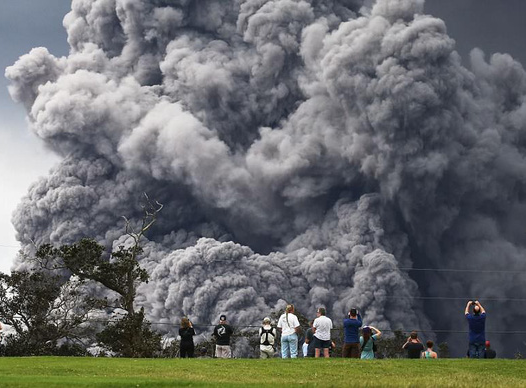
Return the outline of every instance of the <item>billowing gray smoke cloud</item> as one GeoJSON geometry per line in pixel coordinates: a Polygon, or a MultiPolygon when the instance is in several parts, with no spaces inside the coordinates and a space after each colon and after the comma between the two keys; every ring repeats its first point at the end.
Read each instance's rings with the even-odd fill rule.
{"type": "MultiPolygon", "coordinates": [[[[148,241],[143,264],[151,274],[151,281],[142,287],[139,299],[153,322],[173,322],[184,313],[200,323],[215,322],[220,313],[226,313],[234,324],[255,324],[264,316],[292,301],[308,317],[322,304],[337,321],[353,305],[365,312],[365,321],[385,329],[458,329],[462,322],[464,300],[454,307],[451,301],[432,300],[422,304],[419,296],[517,297],[520,284],[518,277],[488,280],[468,273],[431,273],[411,279],[404,267],[451,268],[524,269],[525,241],[521,224],[525,216],[526,72],[509,55],[493,55],[487,63],[482,52],[473,51],[469,70],[463,66],[442,20],[423,14],[423,0],[333,1],[303,0],[72,0],[72,10],[64,19],[71,48],[68,58],[56,58],[43,48],[34,49],[5,71],[13,98],[26,106],[33,131],[64,159],[48,176],[33,185],[12,219],[23,244],[50,242],[61,245],[89,235],[110,246],[124,234],[120,216],[140,218],[137,201],[143,191],[166,206],[148,241]]],[[[526,313],[495,304],[488,328],[515,329],[526,313]]],[[[17,267],[29,265],[19,259],[17,267]]]]}

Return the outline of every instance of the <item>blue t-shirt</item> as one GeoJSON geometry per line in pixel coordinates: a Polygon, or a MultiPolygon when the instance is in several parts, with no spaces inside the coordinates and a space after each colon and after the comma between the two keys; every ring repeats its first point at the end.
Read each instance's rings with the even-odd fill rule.
{"type": "Polygon", "coordinates": [[[343,320],[344,332],[344,343],[359,343],[359,329],[362,325],[362,319],[359,313],[356,319],[352,319],[348,318],[343,320]]]}
{"type": "Polygon", "coordinates": [[[486,313],[479,314],[481,315],[465,314],[468,321],[469,327],[469,343],[485,343],[485,327],[486,313]]]}
{"type": "MultiPolygon", "coordinates": [[[[379,337],[375,334],[373,335],[372,335],[370,340],[368,340],[366,345],[363,348],[361,352],[361,359],[374,359],[375,357],[373,349],[373,345],[375,340],[379,337]]],[[[364,340],[363,336],[360,336],[360,346],[363,346],[364,340]]]]}

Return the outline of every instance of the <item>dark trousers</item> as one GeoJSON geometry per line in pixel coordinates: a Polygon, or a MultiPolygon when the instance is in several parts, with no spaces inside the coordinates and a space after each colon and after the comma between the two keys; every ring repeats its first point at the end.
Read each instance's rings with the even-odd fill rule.
{"type": "Polygon", "coordinates": [[[469,343],[469,358],[484,358],[485,343],[469,343]]]}
{"type": "Polygon", "coordinates": [[[342,352],[342,357],[347,358],[360,358],[360,344],[358,343],[346,343],[343,345],[342,352]]]}
{"type": "Polygon", "coordinates": [[[188,343],[181,343],[180,348],[180,358],[194,358],[194,344],[192,343],[186,344],[188,343]]]}

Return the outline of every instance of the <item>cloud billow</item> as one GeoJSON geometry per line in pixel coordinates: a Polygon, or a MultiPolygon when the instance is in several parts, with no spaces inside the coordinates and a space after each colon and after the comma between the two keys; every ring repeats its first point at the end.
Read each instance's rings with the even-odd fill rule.
{"type": "MultiPolygon", "coordinates": [[[[449,328],[463,324],[461,310],[454,319],[444,319],[445,300],[423,304],[415,298],[422,295],[501,296],[516,297],[514,282],[500,282],[489,289],[480,278],[436,273],[413,280],[402,267],[524,269],[524,241],[520,228],[526,212],[523,183],[526,169],[524,158],[526,73],[520,64],[506,54],[496,54],[487,61],[477,49],[472,53],[470,69],[463,66],[443,21],[423,14],[423,0],[337,1],[247,0],[243,1],[73,0],[71,12],[64,19],[71,51],[68,57],[55,58],[44,48],[34,49],[6,70],[12,97],[26,106],[33,131],[64,159],[49,175],[34,184],[12,218],[22,244],[51,242],[62,245],[90,235],[109,246],[122,235],[121,215],[140,218],[136,200],[143,191],[165,205],[158,223],[148,236],[143,262],[152,279],[140,289],[139,301],[153,322],[171,322],[185,313],[198,322],[213,322],[224,312],[236,324],[253,324],[290,301],[308,316],[320,304],[336,319],[353,306],[364,311],[366,322],[386,329],[449,328]]],[[[492,326],[525,320],[523,312],[514,310],[511,319],[492,316],[492,326]]],[[[16,267],[29,265],[19,260],[16,267]]]]}

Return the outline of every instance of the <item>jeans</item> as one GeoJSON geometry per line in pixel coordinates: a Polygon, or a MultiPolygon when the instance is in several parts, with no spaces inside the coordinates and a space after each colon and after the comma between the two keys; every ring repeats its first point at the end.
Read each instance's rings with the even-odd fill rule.
{"type": "Polygon", "coordinates": [[[485,344],[483,343],[469,343],[469,358],[483,358],[484,356],[485,344]]]}
{"type": "Polygon", "coordinates": [[[298,346],[298,337],[296,333],[293,333],[293,334],[282,336],[281,342],[281,346],[282,358],[288,358],[290,355],[290,358],[297,358],[298,346]]]}

